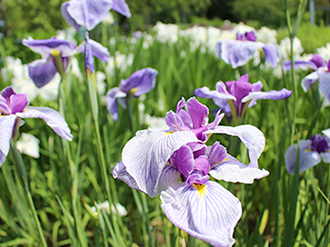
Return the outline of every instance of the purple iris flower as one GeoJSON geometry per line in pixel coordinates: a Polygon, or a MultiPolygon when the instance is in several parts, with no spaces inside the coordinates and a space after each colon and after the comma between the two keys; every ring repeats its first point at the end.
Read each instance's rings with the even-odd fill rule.
{"type": "Polygon", "coordinates": [[[117,99],[122,106],[126,109],[126,100],[130,97],[136,98],[137,97],[150,91],[155,85],[155,78],[158,73],[155,69],[149,68],[144,68],[133,73],[129,78],[125,80],[121,80],[119,87],[116,87],[109,90],[106,95],[106,104],[110,114],[114,121],[118,122],[118,108],[117,99]]]}
{"type": "Polygon", "coordinates": [[[320,91],[325,98],[330,102],[330,59],[326,67],[322,67],[316,72],[318,72],[319,80],[319,87],[320,91]]]}
{"type": "Polygon", "coordinates": [[[284,88],[279,91],[272,90],[268,92],[260,92],[263,86],[261,82],[259,81],[253,84],[250,83],[248,74],[245,74],[236,81],[229,81],[225,83],[221,81],[217,82],[216,86],[216,90],[212,91],[207,87],[197,88],[194,93],[197,97],[208,98],[212,98],[215,104],[219,106],[226,114],[231,113],[235,119],[241,119],[244,115],[248,107],[255,105],[258,99],[267,99],[278,100],[288,98],[292,93],[291,91],[284,88]]]}
{"type": "Polygon", "coordinates": [[[16,137],[21,118],[40,118],[44,120],[48,126],[52,128],[56,134],[70,141],[72,140],[72,136],[69,128],[63,117],[56,111],[50,108],[44,107],[28,107],[29,101],[28,103],[26,94],[17,94],[13,91],[12,87],[7,87],[1,91],[0,96],[0,134],[1,138],[0,145],[0,167],[4,162],[9,151],[10,144],[12,137],[16,137]]]}
{"type": "MultiPolygon", "coordinates": [[[[329,137],[318,134],[313,136],[308,140],[299,140],[299,174],[306,170],[318,164],[322,161],[326,163],[330,163],[330,141],[329,137]]],[[[292,175],[295,173],[296,160],[297,154],[297,144],[292,144],[287,150],[285,154],[285,158],[286,168],[288,172],[292,175]]]]}
{"type": "Polygon", "coordinates": [[[22,43],[33,51],[41,54],[42,58],[34,61],[28,65],[29,70],[29,74],[31,78],[34,82],[37,87],[40,88],[47,84],[53,79],[57,72],[65,72],[67,67],[69,58],[74,54],[75,50],[75,45],[67,40],[58,39],[55,37],[50,38],[52,39],[35,40],[30,37],[27,39],[23,39],[22,43]],[[56,62],[56,57],[60,58],[60,63],[56,62]],[[60,68],[57,66],[61,66],[60,68]]]}
{"type": "Polygon", "coordinates": [[[280,54],[278,46],[274,44],[270,43],[264,44],[260,42],[256,42],[256,37],[253,31],[242,34],[238,33],[237,36],[237,40],[233,40],[225,39],[220,41],[216,44],[216,48],[215,50],[216,56],[228,64],[232,65],[233,68],[237,68],[237,67],[245,65],[253,56],[255,52],[259,49],[263,50],[266,61],[270,63],[273,68],[277,65],[280,59],[280,54]]]}
{"type": "MultiPolygon", "coordinates": [[[[319,73],[322,73],[327,67],[327,66],[322,57],[318,54],[314,54],[311,60],[307,61],[299,60],[294,61],[294,68],[309,68],[313,70],[313,72],[304,77],[301,82],[301,85],[304,91],[307,92],[312,84],[318,81],[319,79],[319,73]]],[[[288,71],[286,70],[291,70],[291,61],[284,61],[283,64],[283,70],[288,71]]]]}
{"type": "Polygon", "coordinates": [[[131,15],[130,11],[125,1],[126,0],[72,0],[62,4],[61,8],[62,14],[65,19],[69,25],[74,26],[78,31],[83,25],[88,31],[92,30],[95,26],[101,22],[108,12],[112,9],[129,18],[131,15]]]}
{"type": "Polygon", "coordinates": [[[232,236],[236,224],[241,216],[241,205],[239,200],[217,183],[209,180],[210,175],[216,179],[231,182],[253,183],[254,179],[260,179],[268,175],[268,171],[259,169],[257,161],[263,150],[265,143],[263,134],[256,128],[250,125],[243,125],[235,127],[223,126],[218,126],[221,116],[217,116],[215,121],[209,124],[207,120],[208,114],[208,108],[200,103],[194,98],[190,98],[185,105],[184,98],[179,101],[176,112],[167,112],[166,121],[168,128],[150,129],[137,132],[135,137],[130,140],[125,146],[122,153],[122,161],[117,164],[113,171],[113,176],[124,181],[131,187],[154,197],[160,194],[163,210],[172,223],[192,236],[199,238],[216,246],[231,246],[235,241],[232,236]],[[224,147],[217,142],[210,146],[205,145],[205,138],[215,133],[226,134],[238,137],[249,150],[250,164],[246,165],[240,162],[228,153],[224,147]],[[184,105],[187,110],[182,110],[184,105]]]}

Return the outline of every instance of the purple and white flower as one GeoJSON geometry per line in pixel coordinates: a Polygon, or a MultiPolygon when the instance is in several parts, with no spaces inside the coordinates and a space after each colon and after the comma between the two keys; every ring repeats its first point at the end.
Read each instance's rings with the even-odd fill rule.
{"type": "Polygon", "coordinates": [[[218,114],[214,122],[208,124],[208,108],[198,102],[194,97],[186,102],[183,98],[178,102],[176,112],[168,111],[165,120],[169,128],[151,129],[140,131],[125,145],[122,154],[122,159],[113,170],[113,176],[124,181],[132,188],[142,191],[152,197],[159,195],[162,201],[162,209],[172,223],[192,236],[208,242],[216,246],[230,246],[234,245],[233,232],[242,212],[241,205],[238,199],[216,182],[209,181],[209,174],[216,179],[231,182],[253,183],[254,179],[260,179],[268,175],[269,171],[258,169],[258,160],[264,148],[265,140],[262,132],[252,125],[243,125],[235,127],[223,126],[217,126],[223,116],[218,114]],[[237,136],[244,144],[248,148],[250,161],[250,165],[245,165],[226,152],[226,148],[218,142],[206,147],[205,143],[211,135],[216,133],[237,136]]]}
{"type": "Polygon", "coordinates": [[[21,123],[21,118],[40,118],[44,120],[48,126],[50,126],[54,131],[57,134],[61,137],[71,141],[73,137],[72,136],[69,128],[63,117],[56,111],[50,108],[44,107],[28,107],[29,103],[25,94],[17,94],[13,91],[12,87],[7,87],[1,91],[0,96],[0,137],[1,135],[0,144],[0,167],[4,162],[8,154],[12,137],[16,138],[18,129],[21,123]]]}
{"type": "Polygon", "coordinates": [[[158,73],[155,69],[149,68],[144,68],[133,73],[129,78],[125,80],[121,80],[119,87],[116,87],[109,90],[106,95],[106,104],[109,112],[114,121],[118,122],[118,108],[117,99],[122,106],[126,109],[126,99],[130,97],[136,98],[137,97],[148,92],[155,87],[155,78],[158,73]]]}
{"type": "Polygon", "coordinates": [[[104,19],[108,12],[112,9],[125,16],[129,18],[131,15],[130,11],[125,1],[126,0],[92,0],[94,1],[86,0],[71,0],[62,4],[61,8],[62,14],[64,18],[68,24],[74,27],[78,30],[82,27],[86,27],[86,29],[90,31],[104,19]]]}
{"type": "MultiPolygon", "coordinates": [[[[326,163],[330,163],[330,141],[329,137],[318,134],[313,136],[308,140],[299,140],[299,174],[306,170],[318,164],[322,161],[326,163]]],[[[285,154],[286,169],[292,176],[295,172],[298,145],[293,143],[287,150],[285,154]]]]}
{"type": "Polygon", "coordinates": [[[55,37],[48,39],[39,40],[35,40],[30,37],[27,39],[23,39],[22,43],[33,51],[41,54],[42,58],[34,61],[28,65],[29,70],[29,74],[31,78],[34,82],[37,87],[40,88],[50,82],[58,72],[65,72],[67,68],[69,58],[74,55],[75,51],[75,45],[67,40],[62,39],[58,39],[55,37]],[[56,57],[59,57],[60,63],[56,62],[56,57]],[[57,66],[61,66],[60,68],[57,66]]]}
{"type": "Polygon", "coordinates": [[[280,60],[280,55],[278,46],[276,44],[268,43],[266,44],[256,41],[257,39],[253,31],[250,31],[243,34],[237,33],[236,40],[225,39],[220,41],[216,44],[215,52],[216,56],[228,64],[232,65],[233,68],[237,68],[237,67],[245,65],[254,55],[257,50],[262,49],[265,57],[265,60],[270,63],[273,68],[277,65],[280,60]]]}
{"type": "Polygon", "coordinates": [[[279,91],[272,90],[267,92],[260,92],[263,86],[261,82],[259,81],[253,84],[250,83],[248,74],[245,74],[236,81],[229,81],[225,83],[221,81],[217,82],[216,86],[216,90],[211,90],[207,87],[198,88],[193,92],[197,97],[208,98],[213,99],[214,103],[220,107],[222,111],[226,113],[226,114],[231,113],[234,118],[240,120],[245,114],[247,108],[255,105],[257,100],[262,99],[267,99],[276,100],[285,99],[289,97],[292,93],[291,91],[284,88],[279,91]]]}

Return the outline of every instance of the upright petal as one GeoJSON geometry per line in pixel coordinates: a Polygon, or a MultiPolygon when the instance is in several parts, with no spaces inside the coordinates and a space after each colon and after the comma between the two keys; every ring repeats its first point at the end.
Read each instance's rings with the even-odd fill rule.
{"type": "Polygon", "coordinates": [[[83,45],[84,45],[84,51],[85,69],[86,73],[94,73],[95,69],[94,63],[91,46],[89,38],[89,35],[87,31],[85,33],[85,41],[83,45]]]}
{"type": "Polygon", "coordinates": [[[131,17],[131,14],[128,6],[125,1],[126,0],[113,0],[113,4],[112,9],[125,16],[129,18],[131,17]]]}
{"type": "Polygon", "coordinates": [[[16,114],[18,112],[22,112],[29,103],[27,99],[27,98],[26,94],[15,94],[10,97],[10,102],[11,114],[16,114]]]}
{"type": "Polygon", "coordinates": [[[55,63],[51,60],[47,61],[47,60],[42,59],[40,60],[36,60],[29,64],[28,67],[29,71],[29,75],[30,77],[38,88],[40,88],[44,86],[50,82],[55,76],[57,72],[57,69],[55,63]]]}
{"type": "Polygon", "coordinates": [[[10,147],[10,142],[12,137],[14,124],[17,117],[14,115],[8,115],[4,116],[0,115],[0,137],[1,135],[0,142],[0,167],[1,167],[3,163],[4,163],[9,151],[10,147]]]}
{"type": "Polygon", "coordinates": [[[61,137],[70,141],[71,141],[73,137],[69,128],[63,117],[61,116],[59,112],[58,112],[53,109],[45,107],[28,107],[24,110],[25,111],[20,113],[16,113],[17,116],[23,118],[40,118],[44,120],[48,126],[52,128],[56,134],[57,134],[61,137]]]}
{"type": "Polygon", "coordinates": [[[215,182],[210,181],[203,185],[198,186],[192,185],[188,186],[184,183],[177,184],[172,186],[167,190],[162,192],[160,197],[162,202],[161,206],[168,219],[176,226],[186,232],[193,237],[198,238],[211,244],[211,245],[220,247],[231,246],[236,242],[233,236],[234,229],[242,213],[241,203],[237,198],[219,184],[215,182]]]}
{"type": "Polygon", "coordinates": [[[223,180],[227,182],[232,182],[237,183],[235,182],[250,184],[254,182],[254,179],[260,179],[264,177],[269,175],[269,172],[267,170],[263,169],[254,168],[246,165],[240,162],[235,158],[228,154],[227,155],[226,159],[214,166],[212,170],[210,170],[209,174],[213,177],[218,180],[223,180]]]}
{"type": "Polygon", "coordinates": [[[279,62],[280,60],[280,54],[278,46],[274,44],[270,43],[263,45],[263,50],[265,58],[266,61],[270,63],[273,68],[275,68],[279,62]]]}
{"type": "Polygon", "coordinates": [[[176,159],[175,163],[176,167],[185,178],[187,178],[193,170],[194,168],[194,157],[192,151],[187,145],[183,145],[183,146],[179,148],[176,152],[176,159]]]}
{"type": "Polygon", "coordinates": [[[186,109],[190,116],[192,121],[193,127],[195,129],[199,128],[205,125],[209,114],[208,108],[204,105],[200,103],[196,100],[197,99],[193,97],[188,100],[186,105],[186,109]]]}
{"type": "Polygon", "coordinates": [[[170,111],[166,113],[165,121],[167,125],[168,126],[172,129],[177,131],[190,130],[184,124],[182,120],[177,114],[172,111],[170,111]]]}
{"type": "Polygon", "coordinates": [[[265,138],[262,132],[257,128],[251,125],[241,125],[239,126],[234,127],[226,126],[218,126],[214,128],[212,128],[205,132],[205,134],[217,133],[220,134],[226,134],[238,137],[248,149],[250,161],[249,167],[250,166],[254,168],[258,168],[258,159],[264,149],[265,145],[265,138]]]}
{"type": "Polygon", "coordinates": [[[190,142],[196,142],[198,141],[193,132],[189,131],[170,132],[165,129],[158,129],[154,130],[148,129],[149,130],[138,131],[134,138],[127,142],[122,152],[122,161],[128,173],[133,177],[141,191],[142,191],[152,197],[157,196],[159,189],[162,185],[159,179],[161,176],[164,168],[171,155],[183,145],[190,142]]]}

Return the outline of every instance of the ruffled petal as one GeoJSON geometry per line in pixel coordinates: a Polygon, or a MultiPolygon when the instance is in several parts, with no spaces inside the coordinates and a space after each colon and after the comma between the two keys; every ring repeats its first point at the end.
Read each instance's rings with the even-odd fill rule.
{"type": "Polygon", "coordinates": [[[15,123],[16,117],[15,115],[11,115],[1,116],[0,114],[0,137],[1,135],[0,142],[0,168],[5,161],[9,151],[10,147],[10,142],[12,137],[14,125],[15,123]]]}
{"type": "Polygon", "coordinates": [[[125,1],[126,0],[113,0],[113,4],[112,9],[125,16],[129,18],[131,17],[131,14],[128,6],[125,1]]]}
{"type": "Polygon", "coordinates": [[[38,88],[40,88],[44,86],[52,80],[55,76],[57,72],[57,69],[55,63],[51,60],[47,61],[47,60],[42,59],[40,60],[36,60],[29,64],[28,67],[29,71],[29,75],[30,77],[38,88]]]}
{"type": "Polygon", "coordinates": [[[167,162],[173,153],[183,145],[190,142],[199,142],[193,132],[188,131],[170,132],[165,129],[158,129],[154,130],[148,129],[149,130],[138,131],[135,137],[128,141],[122,151],[122,161],[127,171],[135,180],[140,190],[152,197],[158,196],[159,187],[163,187],[159,179],[167,162]]]}
{"type": "Polygon", "coordinates": [[[186,232],[193,237],[198,238],[211,244],[211,245],[220,247],[231,246],[236,242],[233,236],[234,229],[242,213],[241,203],[237,198],[219,184],[215,182],[210,181],[203,185],[198,186],[192,185],[188,186],[184,183],[177,184],[172,186],[167,190],[162,192],[160,198],[162,202],[161,206],[168,219],[176,226],[186,232]]]}
{"type": "Polygon", "coordinates": [[[262,43],[258,42],[247,41],[229,40],[223,40],[219,42],[218,42],[216,46],[216,56],[221,59],[228,64],[232,65],[233,69],[246,64],[253,56],[256,51],[260,48],[264,46],[262,43]]]}
{"type": "Polygon", "coordinates": [[[241,125],[239,126],[234,127],[226,126],[218,126],[214,128],[212,128],[205,132],[205,134],[217,133],[220,134],[227,134],[233,136],[237,136],[243,143],[248,149],[249,153],[250,162],[249,166],[254,168],[258,168],[258,159],[263,151],[265,146],[265,138],[262,132],[257,128],[251,125],[241,125]]]}
{"type": "Polygon", "coordinates": [[[121,91],[120,88],[116,87],[109,90],[106,95],[106,105],[109,112],[113,120],[116,122],[118,121],[118,107],[117,98],[123,98],[127,96],[127,94],[121,91]]]}
{"type": "Polygon", "coordinates": [[[291,96],[292,93],[293,92],[284,88],[279,91],[273,90],[266,92],[251,92],[241,100],[243,103],[247,102],[251,100],[255,101],[261,99],[265,99],[278,100],[285,99],[291,96]]]}
{"type": "Polygon", "coordinates": [[[237,183],[235,182],[250,184],[254,182],[254,179],[260,179],[264,177],[269,175],[268,171],[264,169],[253,168],[246,165],[240,162],[235,158],[228,154],[227,155],[226,159],[221,162],[215,166],[213,168],[209,173],[211,176],[218,180],[223,180],[227,182],[232,182],[237,183]]]}
{"type": "Polygon", "coordinates": [[[263,50],[265,58],[266,61],[270,63],[273,68],[275,68],[279,62],[280,60],[280,54],[278,46],[274,44],[270,43],[263,45],[263,50]]]}
{"type": "Polygon", "coordinates": [[[71,4],[69,0],[68,2],[64,2],[61,6],[61,11],[62,15],[68,24],[72,26],[77,30],[79,30],[81,26],[82,25],[80,25],[72,18],[68,12],[68,10],[67,10],[70,4],[71,4]]]}
{"type": "Polygon", "coordinates": [[[111,0],[95,0],[91,1],[83,0],[81,1],[68,1],[69,4],[64,6],[64,10],[62,8],[62,13],[64,12],[64,17],[70,25],[73,19],[76,24],[78,25],[74,25],[77,29],[81,28],[78,26],[85,26],[88,31],[92,30],[95,26],[100,23],[112,7],[113,1],[111,0]]]}
{"type": "Polygon", "coordinates": [[[24,118],[40,118],[44,120],[48,126],[52,128],[56,134],[65,139],[71,141],[73,137],[67,123],[66,124],[65,120],[60,113],[53,109],[45,107],[27,107],[23,112],[15,114],[19,117],[24,118]]]}

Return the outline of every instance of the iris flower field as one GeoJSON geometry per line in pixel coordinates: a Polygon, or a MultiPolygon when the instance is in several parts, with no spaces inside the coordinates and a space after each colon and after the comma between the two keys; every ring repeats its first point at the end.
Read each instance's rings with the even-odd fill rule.
{"type": "Polygon", "coordinates": [[[208,246],[294,246],[321,247],[330,245],[330,42],[310,53],[305,53],[297,34],[307,2],[302,0],[294,17],[287,13],[287,37],[278,40],[277,31],[264,26],[258,30],[243,23],[224,22],[222,26],[184,26],[159,22],[149,30],[124,35],[112,13],[117,12],[126,19],[134,15],[124,0],[70,0],[62,4],[60,11],[69,27],[46,39],[27,37],[20,41],[22,50],[30,54],[28,63],[7,54],[2,37],[0,44],[0,247],[11,246],[153,246],[179,247],[208,246]]]}

